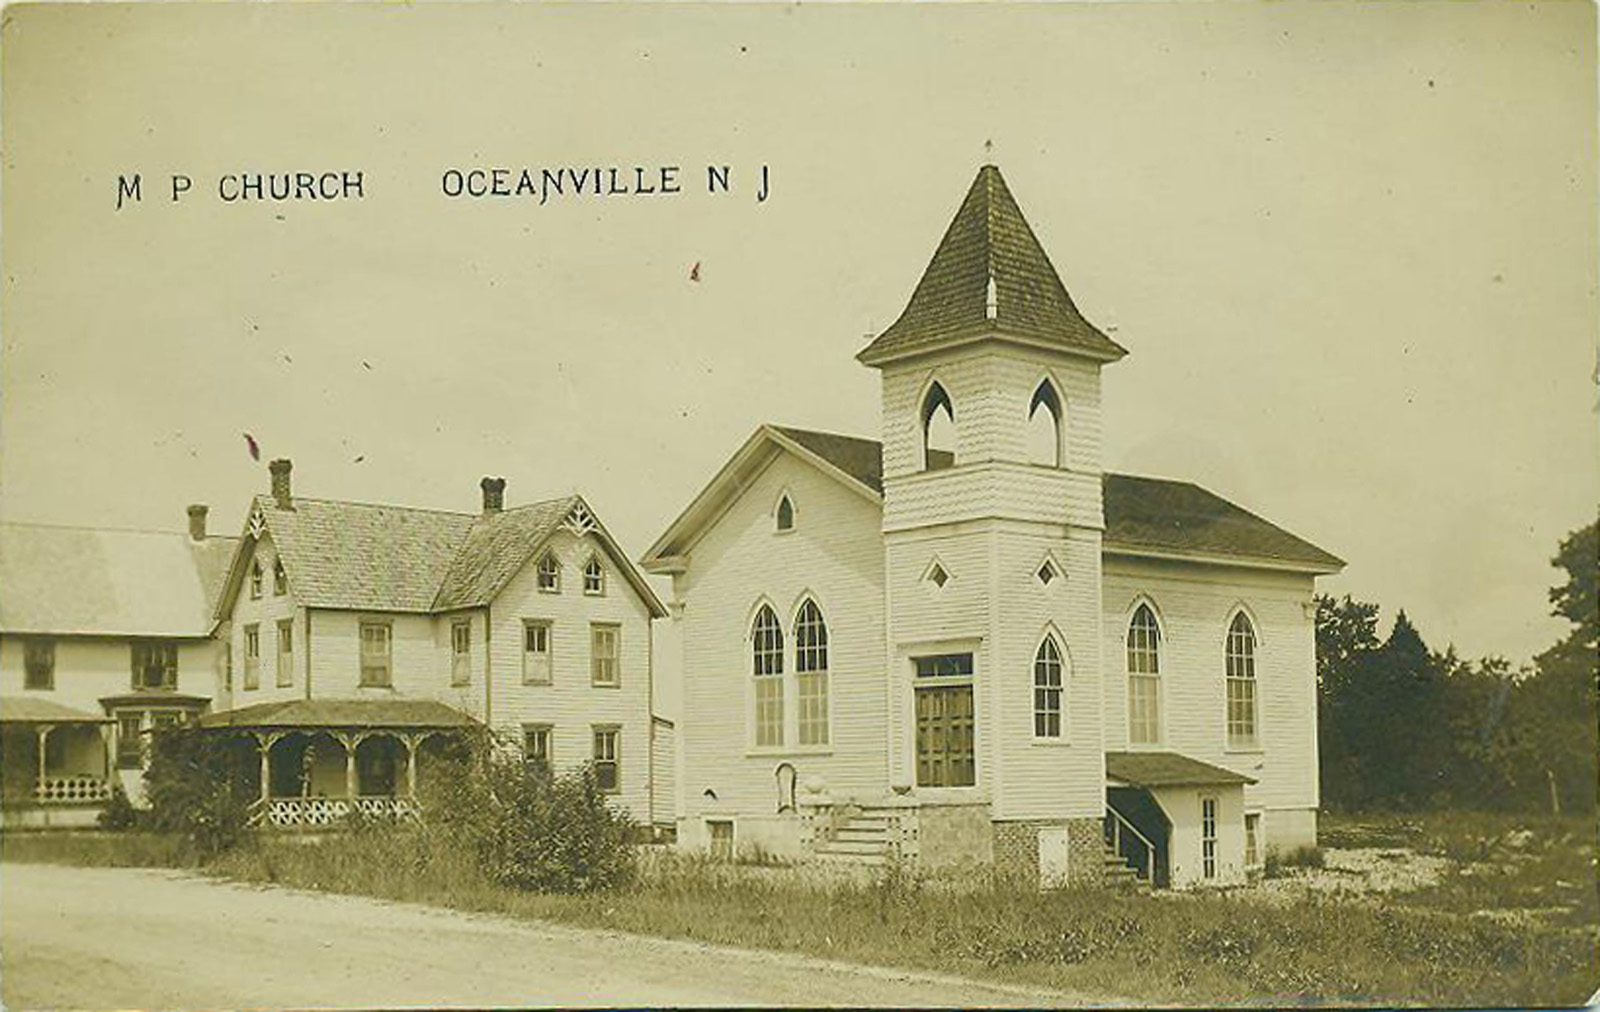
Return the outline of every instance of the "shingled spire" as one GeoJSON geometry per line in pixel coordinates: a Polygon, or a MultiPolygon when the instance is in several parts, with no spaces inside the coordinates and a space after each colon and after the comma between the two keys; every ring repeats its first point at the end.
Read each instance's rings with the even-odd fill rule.
{"type": "Polygon", "coordinates": [[[994,165],[983,165],[899,318],[856,357],[866,365],[879,365],[899,358],[988,337],[1046,347],[1108,361],[1121,358],[1127,351],[1082,317],[994,165]]]}

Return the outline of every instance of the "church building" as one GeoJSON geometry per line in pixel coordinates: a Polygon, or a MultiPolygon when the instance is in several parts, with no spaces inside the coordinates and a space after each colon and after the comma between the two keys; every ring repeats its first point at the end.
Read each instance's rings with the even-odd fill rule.
{"type": "Polygon", "coordinates": [[[882,375],[882,441],[762,424],[644,556],[646,570],[672,576],[670,610],[683,642],[679,843],[691,848],[948,869],[991,867],[1047,884],[1141,879],[1157,887],[1244,883],[1270,852],[1315,844],[1318,801],[1313,580],[1342,569],[1342,560],[1188,481],[1107,473],[1102,466],[1101,371],[1128,353],[1080,314],[995,166],[982,167],[899,318],[856,357],[882,375]]]}

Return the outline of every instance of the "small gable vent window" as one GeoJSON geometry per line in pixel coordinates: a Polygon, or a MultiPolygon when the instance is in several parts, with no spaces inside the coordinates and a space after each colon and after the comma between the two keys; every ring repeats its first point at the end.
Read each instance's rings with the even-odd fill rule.
{"type": "Polygon", "coordinates": [[[600,562],[597,557],[591,557],[585,565],[583,574],[584,588],[584,593],[592,596],[603,595],[605,587],[605,574],[600,562]]]}
{"type": "Polygon", "coordinates": [[[789,531],[794,529],[795,521],[795,512],[792,502],[788,496],[784,496],[779,502],[776,517],[776,530],[781,531],[789,531]]]}
{"type": "Polygon", "coordinates": [[[937,562],[932,565],[927,574],[926,579],[937,588],[943,588],[950,579],[949,573],[937,562]]]}
{"type": "Polygon", "coordinates": [[[287,592],[287,581],[286,570],[280,558],[274,561],[273,574],[273,579],[274,595],[281,596],[287,592]]]}
{"type": "Polygon", "coordinates": [[[1041,565],[1036,573],[1036,577],[1042,585],[1048,586],[1055,580],[1059,578],[1060,575],[1053,562],[1047,559],[1041,565]]]}
{"type": "Polygon", "coordinates": [[[558,593],[560,589],[560,581],[561,569],[560,564],[553,553],[547,553],[540,558],[537,567],[537,585],[539,590],[545,592],[558,593]]]}

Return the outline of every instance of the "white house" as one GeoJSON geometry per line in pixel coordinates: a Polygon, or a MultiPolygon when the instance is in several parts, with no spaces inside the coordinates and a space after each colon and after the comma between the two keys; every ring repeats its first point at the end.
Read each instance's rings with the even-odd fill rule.
{"type": "Polygon", "coordinates": [[[433,750],[464,729],[486,726],[522,750],[526,759],[561,769],[592,762],[600,785],[643,826],[672,822],[672,798],[655,789],[659,757],[671,754],[670,724],[653,718],[652,620],[666,614],[659,600],[583,499],[575,495],[505,509],[503,479],[484,478],[482,512],[471,514],[293,496],[289,460],[271,463],[271,493],[254,501],[217,610],[227,655],[221,706],[200,721],[203,727],[232,732],[255,747],[259,761],[260,819],[273,826],[321,825],[355,808],[375,814],[406,810],[433,750]]]}
{"type": "Polygon", "coordinates": [[[777,853],[907,858],[929,868],[989,864],[1050,883],[1142,876],[1159,884],[1239,883],[1268,850],[1314,843],[1318,802],[1313,579],[1343,567],[1337,558],[1190,482],[1104,473],[1101,463],[1101,369],[1127,354],[1079,313],[994,166],[979,173],[899,319],[857,356],[882,374],[882,441],[761,425],[644,556],[645,569],[673,577],[672,617],[683,628],[681,843],[725,851],[753,844],[777,853]]]}
{"type": "Polygon", "coordinates": [[[149,734],[157,727],[190,721],[211,704],[220,669],[212,615],[236,539],[207,535],[205,505],[189,506],[186,533],[97,529],[18,523],[0,524],[0,752],[3,772],[0,819],[7,827],[90,825],[119,784],[135,802],[142,797],[149,734]]]}

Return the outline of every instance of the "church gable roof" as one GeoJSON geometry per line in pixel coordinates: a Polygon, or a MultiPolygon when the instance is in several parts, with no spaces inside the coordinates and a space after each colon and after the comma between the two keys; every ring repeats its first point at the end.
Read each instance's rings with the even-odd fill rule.
{"type": "Polygon", "coordinates": [[[984,337],[1011,339],[1106,360],[1121,358],[1127,352],[1088,321],[1079,312],[995,165],[982,166],[899,318],[857,356],[868,366],[984,337]]]}
{"type": "MultiPolygon", "coordinates": [[[[1107,473],[1103,476],[1104,548],[1109,553],[1192,558],[1204,561],[1227,560],[1313,572],[1333,572],[1344,567],[1341,559],[1196,484],[1176,480],[1107,473]]],[[[748,471],[767,459],[758,452],[762,446],[798,447],[875,499],[882,496],[881,443],[873,440],[788,427],[763,425],[643,558],[647,569],[685,551],[700,529],[717,514],[719,504],[738,494],[748,471]]]]}

